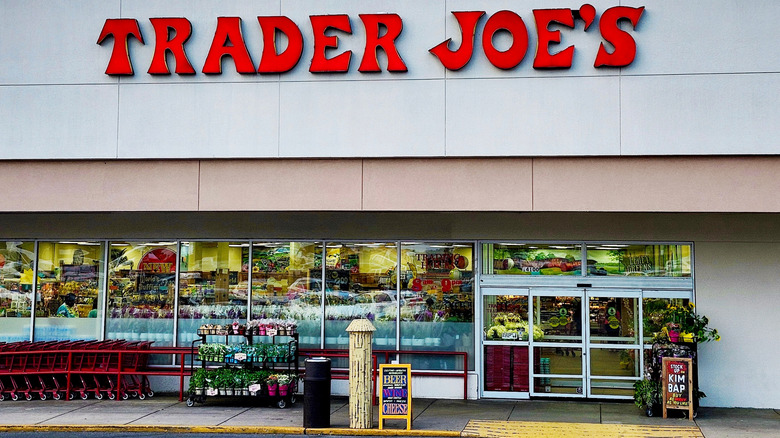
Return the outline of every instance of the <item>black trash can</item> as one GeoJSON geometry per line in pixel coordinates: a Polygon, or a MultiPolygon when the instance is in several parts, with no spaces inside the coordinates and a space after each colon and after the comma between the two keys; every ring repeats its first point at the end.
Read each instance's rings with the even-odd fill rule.
{"type": "Polygon", "coordinates": [[[312,428],[330,428],[331,371],[331,359],[319,357],[320,358],[310,358],[305,360],[304,399],[303,427],[312,428]]]}

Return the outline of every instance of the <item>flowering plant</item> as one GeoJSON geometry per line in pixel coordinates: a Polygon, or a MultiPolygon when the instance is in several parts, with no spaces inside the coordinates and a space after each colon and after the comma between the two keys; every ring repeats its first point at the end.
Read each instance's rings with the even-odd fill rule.
{"type": "Polygon", "coordinates": [[[679,306],[669,305],[664,312],[664,319],[667,323],[666,325],[669,330],[679,329],[682,339],[690,338],[694,341],[698,342],[719,341],[720,336],[717,330],[708,326],[710,320],[705,316],[694,313],[694,304],[690,302],[687,306],[683,305],[679,306]]]}
{"type": "Polygon", "coordinates": [[[292,382],[293,378],[293,376],[288,374],[279,374],[278,376],[277,374],[277,378],[279,385],[288,385],[292,382]]]}

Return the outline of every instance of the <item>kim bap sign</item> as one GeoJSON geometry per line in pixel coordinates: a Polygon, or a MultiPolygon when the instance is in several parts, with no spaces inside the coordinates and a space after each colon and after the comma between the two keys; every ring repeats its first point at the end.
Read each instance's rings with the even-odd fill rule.
{"type": "MultiPolygon", "coordinates": [[[[190,20],[183,17],[161,17],[148,19],[154,30],[153,37],[143,35],[137,18],[106,19],[96,43],[112,47],[106,70],[107,75],[132,75],[140,63],[151,75],[168,75],[172,73],[166,59],[170,54],[175,62],[174,72],[179,75],[192,75],[197,73],[190,60],[196,58],[203,66],[200,73],[215,75],[222,74],[222,62],[225,57],[231,58],[237,72],[243,74],[277,74],[292,71],[301,61],[306,35],[312,35],[313,53],[308,61],[310,73],[344,73],[349,72],[353,56],[361,58],[357,71],[364,73],[383,71],[376,54],[381,50],[387,58],[385,69],[389,72],[406,72],[409,68],[395,42],[404,30],[403,16],[394,13],[358,14],[358,18],[343,14],[309,16],[308,22],[296,22],[285,16],[258,16],[246,21],[239,17],[216,17],[216,24],[208,29],[194,28],[190,20]],[[362,26],[365,30],[364,50],[360,54],[339,48],[341,39],[352,36],[354,26],[362,26]],[[190,53],[187,43],[194,31],[214,33],[207,53],[190,53]],[[242,32],[244,26],[258,26],[262,34],[263,49],[258,53],[250,53],[242,32]],[[154,46],[152,59],[133,59],[130,48],[135,44],[154,46]]],[[[425,42],[432,56],[448,70],[459,70],[468,64],[476,50],[482,50],[489,62],[497,68],[508,70],[516,67],[527,57],[533,57],[533,69],[564,69],[571,68],[576,47],[566,43],[566,33],[574,32],[577,21],[583,22],[582,31],[594,34],[601,42],[596,53],[589,54],[596,67],[623,67],[632,63],[636,55],[636,42],[626,28],[636,30],[645,7],[613,6],[600,13],[590,4],[584,4],[578,9],[534,9],[531,16],[522,17],[509,9],[489,14],[484,11],[451,11],[452,18],[458,23],[459,32],[444,41],[425,42]],[[508,48],[494,46],[493,38],[498,32],[511,34],[511,43],[508,48]],[[476,39],[477,29],[482,29],[482,38],[476,39]],[[535,50],[529,42],[532,38],[536,41],[535,50]]]]}
{"type": "Polygon", "coordinates": [[[666,357],[662,359],[663,411],[663,417],[666,418],[668,409],[679,409],[688,411],[688,418],[693,420],[693,404],[692,359],[688,358],[670,358],[666,357]]]}

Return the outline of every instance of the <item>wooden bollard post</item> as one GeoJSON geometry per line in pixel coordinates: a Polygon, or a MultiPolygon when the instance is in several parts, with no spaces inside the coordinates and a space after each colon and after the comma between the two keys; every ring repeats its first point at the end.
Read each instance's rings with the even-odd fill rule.
{"type": "Polygon", "coordinates": [[[375,328],[369,320],[365,319],[353,320],[346,330],[349,334],[349,390],[350,394],[349,399],[350,428],[357,429],[369,429],[373,427],[372,399],[372,339],[375,328]]]}

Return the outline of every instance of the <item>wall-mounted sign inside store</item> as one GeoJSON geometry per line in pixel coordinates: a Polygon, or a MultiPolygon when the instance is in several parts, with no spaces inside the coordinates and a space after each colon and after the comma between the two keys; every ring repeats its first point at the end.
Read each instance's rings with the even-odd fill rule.
{"type": "MultiPolygon", "coordinates": [[[[276,74],[290,71],[297,66],[302,56],[305,38],[300,26],[286,16],[258,16],[257,21],[262,32],[263,48],[256,68],[242,33],[242,19],[238,17],[218,17],[213,39],[202,68],[203,74],[221,74],[223,57],[232,58],[237,72],[243,74],[276,74]]],[[[451,12],[460,27],[460,45],[456,50],[450,47],[452,38],[440,43],[429,50],[446,69],[459,70],[468,64],[477,46],[481,46],[489,62],[499,69],[512,69],[522,62],[529,47],[529,31],[522,17],[514,12],[502,9],[483,20],[486,11],[457,11],[451,12]],[[493,37],[499,33],[510,33],[512,42],[508,48],[496,47],[493,37]],[[478,27],[484,21],[481,41],[475,41],[478,27]]],[[[560,29],[551,30],[551,26],[575,29],[575,19],[584,21],[583,31],[587,31],[596,20],[597,12],[592,5],[586,4],[577,9],[534,9],[533,15],[536,26],[537,45],[533,63],[535,69],[571,68],[575,50],[572,44],[552,54],[553,46],[565,44],[560,29]]],[[[397,13],[358,14],[365,30],[365,46],[358,72],[382,72],[377,55],[380,48],[385,54],[387,72],[407,72],[408,68],[395,43],[403,29],[403,20],[397,13]]],[[[594,67],[623,67],[632,63],[636,55],[636,43],[631,35],[618,25],[626,20],[635,30],[645,7],[615,6],[604,11],[598,21],[599,32],[602,39],[595,57],[594,67]]],[[[349,71],[353,51],[347,50],[329,57],[330,52],[339,51],[339,37],[332,32],[352,35],[352,24],[348,14],[333,15],[310,15],[308,24],[313,40],[313,51],[309,71],[313,73],[345,73],[349,71]]],[[[196,73],[186,52],[186,45],[193,32],[193,25],[186,17],[149,18],[155,33],[154,50],[147,73],[155,75],[171,75],[166,58],[171,53],[176,64],[174,72],[180,75],[191,75],[196,73]]],[[[134,75],[130,51],[131,37],[141,44],[146,45],[138,20],[133,18],[106,19],[97,43],[102,45],[111,35],[114,47],[105,73],[111,75],[134,75]]]]}
{"type": "Polygon", "coordinates": [[[138,265],[138,270],[153,273],[174,273],[176,269],[176,253],[170,249],[164,248],[156,248],[144,254],[141,259],[138,265]]]}

